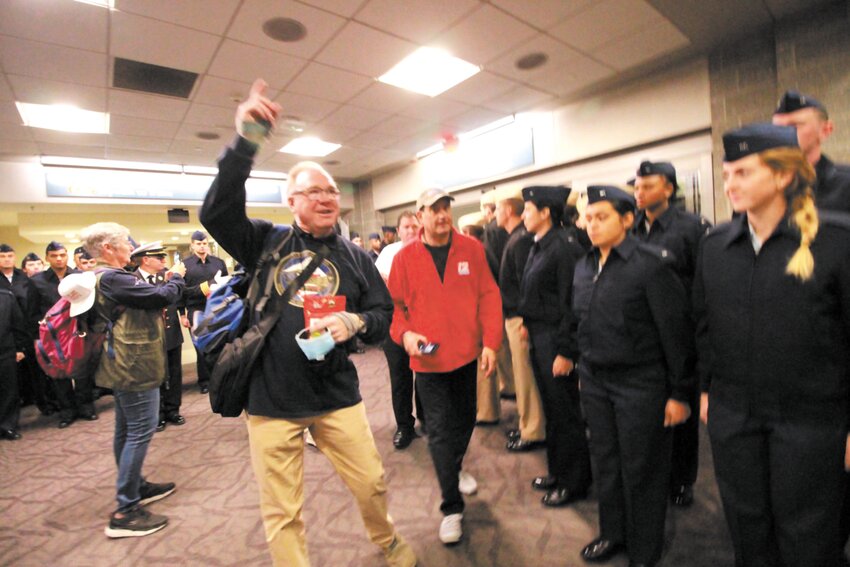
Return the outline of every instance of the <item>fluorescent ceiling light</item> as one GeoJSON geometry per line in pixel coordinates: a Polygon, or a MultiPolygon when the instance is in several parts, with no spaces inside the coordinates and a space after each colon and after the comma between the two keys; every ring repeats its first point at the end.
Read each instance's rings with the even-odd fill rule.
{"type": "Polygon", "coordinates": [[[342,145],[323,141],[313,137],[302,137],[291,141],[279,150],[281,152],[303,156],[316,157],[323,157],[337,150],[342,145]]]}
{"type": "Polygon", "coordinates": [[[479,72],[479,67],[461,59],[454,57],[444,50],[428,47],[421,47],[400,62],[377,80],[384,83],[432,97],[436,96],[479,72]]]}
{"type": "Polygon", "coordinates": [[[442,143],[438,143],[422,150],[416,153],[416,159],[421,159],[427,156],[442,150],[444,149],[444,145],[442,143]]]}
{"type": "Polygon", "coordinates": [[[80,109],[70,105],[46,105],[16,102],[17,108],[25,126],[76,133],[91,133],[104,134],[109,133],[110,118],[108,113],[99,112],[80,109]]]}
{"type": "Polygon", "coordinates": [[[218,174],[218,167],[198,166],[182,165],[182,172],[185,174],[189,174],[210,175],[214,176],[218,174]]]}
{"type": "Polygon", "coordinates": [[[114,8],[115,0],[75,0],[81,3],[88,4],[113,10],[114,8]]]}
{"type": "Polygon", "coordinates": [[[481,135],[512,123],[514,122],[514,116],[510,115],[472,130],[459,134],[458,139],[462,141],[474,138],[481,135]]]}
{"type": "Polygon", "coordinates": [[[184,166],[172,164],[125,161],[68,157],[46,156],[42,156],[40,159],[42,165],[47,166],[55,166],[78,167],[104,169],[151,171],[175,173],[181,173],[184,166]]]}

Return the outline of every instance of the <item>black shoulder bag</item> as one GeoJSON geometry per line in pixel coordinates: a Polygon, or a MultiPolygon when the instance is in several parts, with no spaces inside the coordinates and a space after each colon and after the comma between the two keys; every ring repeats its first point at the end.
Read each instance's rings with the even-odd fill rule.
{"type": "MultiPolygon", "coordinates": [[[[243,334],[224,346],[211,373],[209,394],[212,411],[224,417],[239,417],[247,404],[251,376],[258,357],[263,348],[266,337],[275,325],[288,302],[306,282],[316,269],[331,253],[325,244],[302,272],[287,286],[279,297],[271,298],[269,310],[263,313],[258,323],[251,325],[243,334]]],[[[263,311],[271,291],[271,277],[267,282],[267,294],[256,307],[258,311],[263,311]]],[[[255,271],[252,287],[256,287],[258,275],[255,271]]]]}

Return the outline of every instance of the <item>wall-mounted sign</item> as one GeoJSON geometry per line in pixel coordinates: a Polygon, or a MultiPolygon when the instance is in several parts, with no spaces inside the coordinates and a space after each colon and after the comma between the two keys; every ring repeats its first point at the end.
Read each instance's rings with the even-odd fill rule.
{"type": "MultiPolygon", "coordinates": [[[[44,166],[47,196],[65,198],[136,199],[202,202],[214,176],[157,172],[113,170],[44,166]]],[[[285,191],[285,180],[249,178],[246,183],[247,201],[257,203],[282,203],[281,196],[285,191]]]]}

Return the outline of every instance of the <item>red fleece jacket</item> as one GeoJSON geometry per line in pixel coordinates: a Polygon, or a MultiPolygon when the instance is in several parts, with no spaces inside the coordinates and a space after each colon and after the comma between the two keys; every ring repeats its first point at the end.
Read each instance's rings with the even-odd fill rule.
{"type": "Polygon", "coordinates": [[[502,342],[503,324],[500,292],[488,265],[483,247],[480,242],[453,230],[443,282],[441,281],[432,256],[420,239],[404,247],[394,258],[388,285],[394,304],[394,314],[390,334],[395,343],[403,344],[402,337],[407,330],[423,335],[430,341],[440,345],[434,354],[410,358],[410,366],[416,372],[449,372],[476,360],[484,345],[497,352],[502,342]]]}

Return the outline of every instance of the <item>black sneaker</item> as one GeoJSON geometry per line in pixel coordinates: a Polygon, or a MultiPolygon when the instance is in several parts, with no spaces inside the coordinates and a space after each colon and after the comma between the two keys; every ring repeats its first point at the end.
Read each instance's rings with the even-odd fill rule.
{"type": "Polygon", "coordinates": [[[111,517],[108,525],[105,529],[105,535],[110,538],[139,537],[148,535],[160,530],[166,526],[168,522],[168,518],[164,516],[152,514],[140,506],[136,506],[129,511],[125,513],[123,518],[116,518],[114,514],[111,517]]]}
{"type": "Polygon", "coordinates": [[[139,489],[140,499],[138,505],[143,506],[162,499],[173,493],[176,489],[176,485],[173,483],[151,483],[144,480],[140,485],[139,489]]]}

